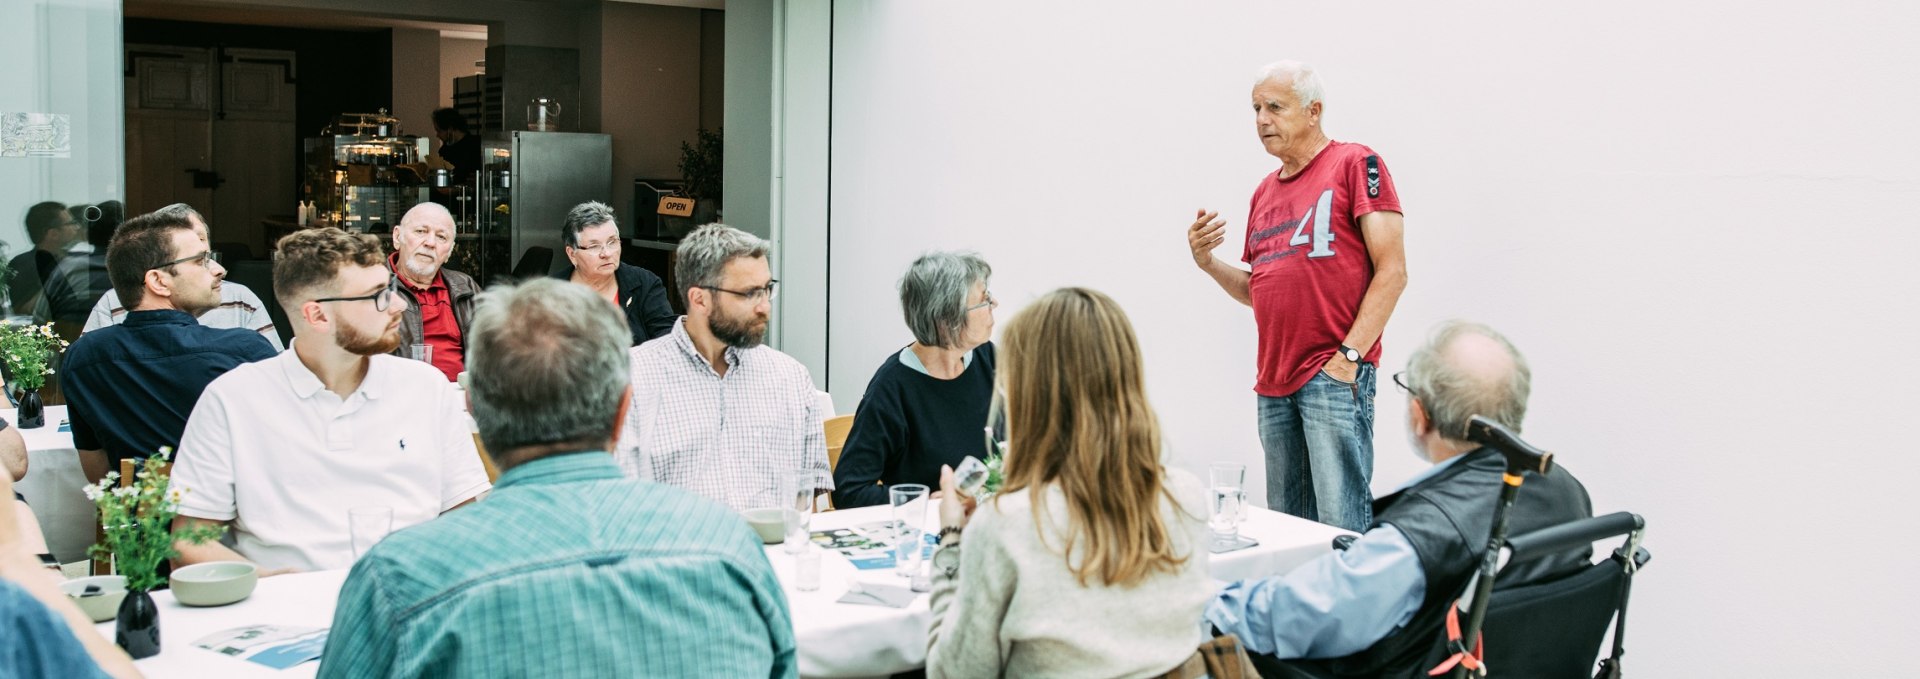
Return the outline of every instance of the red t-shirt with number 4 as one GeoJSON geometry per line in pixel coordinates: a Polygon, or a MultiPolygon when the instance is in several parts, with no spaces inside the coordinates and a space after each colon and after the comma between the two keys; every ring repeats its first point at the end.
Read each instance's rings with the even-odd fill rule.
{"type": "MultiPolygon", "coordinates": [[[[1264,178],[1252,196],[1242,261],[1251,265],[1250,294],[1258,331],[1258,375],[1255,391],[1262,396],[1283,397],[1295,393],[1315,375],[1336,352],[1355,319],[1374,270],[1359,225],[1360,216],[1377,211],[1402,212],[1396,189],[1384,162],[1366,145],[1332,142],[1294,176],[1280,179],[1278,170],[1264,178]]],[[[1378,364],[1381,343],[1362,348],[1365,361],[1378,364]]]]}

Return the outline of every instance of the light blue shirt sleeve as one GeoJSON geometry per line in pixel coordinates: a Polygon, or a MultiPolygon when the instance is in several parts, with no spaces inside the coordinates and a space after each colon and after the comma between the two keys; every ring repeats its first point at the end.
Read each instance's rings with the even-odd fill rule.
{"type": "Polygon", "coordinates": [[[1222,632],[1234,634],[1249,651],[1273,655],[1278,658],[1334,658],[1365,650],[1411,620],[1424,598],[1426,584],[1418,556],[1403,534],[1390,524],[1366,532],[1346,550],[1323,555],[1283,575],[1229,584],[1206,609],[1205,619],[1222,632]]]}

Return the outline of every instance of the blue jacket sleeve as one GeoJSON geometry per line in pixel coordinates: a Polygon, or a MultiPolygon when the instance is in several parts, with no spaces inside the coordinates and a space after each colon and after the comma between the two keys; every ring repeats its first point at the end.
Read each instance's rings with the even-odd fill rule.
{"type": "Polygon", "coordinates": [[[1423,601],[1426,583],[1417,554],[1405,537],[1392,525],[1383,525],[1362,535],[1348,549],[1321,556],[1284,575],[1231,583],[1206,608],[1205,619],[1222,632],[1234,634],[1248,650],[1281,658],[1333,658],[1363,651],[1409,621],[1423,601]]]}

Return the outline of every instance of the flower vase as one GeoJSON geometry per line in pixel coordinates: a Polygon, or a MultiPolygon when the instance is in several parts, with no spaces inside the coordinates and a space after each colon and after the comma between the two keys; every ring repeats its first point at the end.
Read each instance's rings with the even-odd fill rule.
{"type": "Polygon", "coordinates": [[[118,609],[115,637],[116,644],[126,651],[134,660],[157,655],[161,651],[159,611],[147,591],[129,592],[118,609]]]}
{"type": "Polygon", "coordinates": [[[22,429],[30,429],[45,426],[44,405],[38,389],[25,390],[18,403],[16,426],[22,429]]]}

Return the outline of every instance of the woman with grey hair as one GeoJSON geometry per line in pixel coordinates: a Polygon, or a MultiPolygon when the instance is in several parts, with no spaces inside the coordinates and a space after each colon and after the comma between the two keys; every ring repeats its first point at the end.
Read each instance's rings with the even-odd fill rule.
{"type": "Polygon", "coordinates": [[[993,392],[995,356],[991,341],[996,303],[987,287],[992,268],[974,253],[934,252],[916,259],[898,284],[904,316],[915,342],[897,352],[889,354],[873,377],[857,409],[851,430],[834,471],[834,505],[842,509],[887,503],[889,485],[909,483],[938,487],[942,465],[957,466],[964,456],[985,454],[982,434],[993,392]]]}
{"type": "Polygon", "coordinates": [[[670,333],[678,314],[673,311],[665,285],[658,276],[647,270],[621,261],[621,238],[612,208],[596,200],[576,205],[567,215],[562,231],[568,265],[551,277],[587,286],[621,310],[627,319],[633,346],[670,333]]]}

